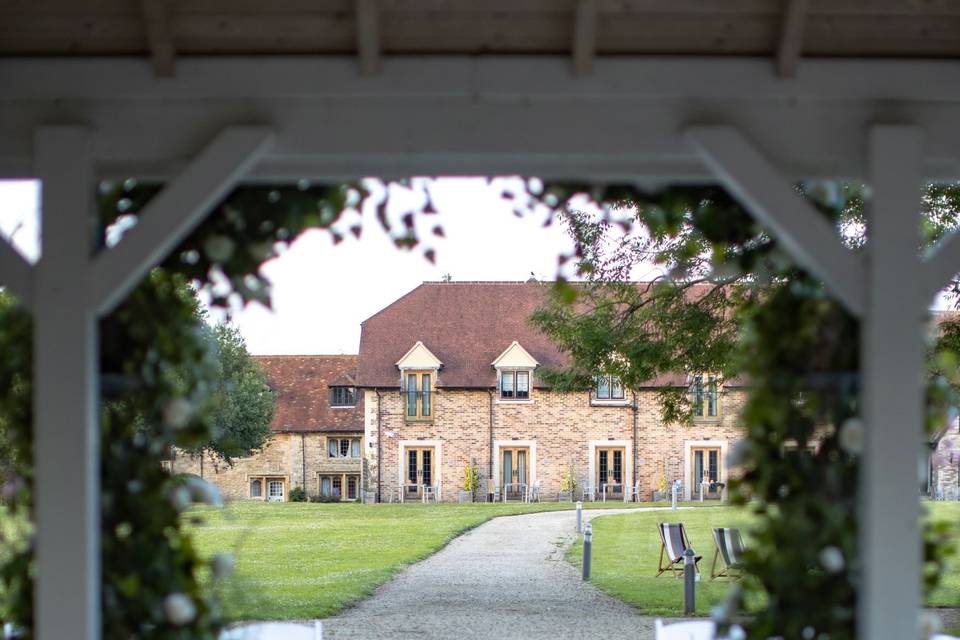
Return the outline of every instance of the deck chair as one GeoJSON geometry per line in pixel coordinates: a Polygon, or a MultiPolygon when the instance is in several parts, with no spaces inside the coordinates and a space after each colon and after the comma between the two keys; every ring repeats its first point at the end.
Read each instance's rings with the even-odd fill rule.
{"type": "MultiPolygon", "coordinates": [[[[682,523],[658,523],[657,527],[661,538],[661,548],[657,577],[668,571],[677,578],[683,575],[683,554],[686,549],[692,548],[682,523]],[[665,564],[665,557],[669,561],[665,564]]],[[[698,564],[703,556],[695,556],[695,570],[699,573],[698,564]]]]}
{"type": "Polygon", "coordinates": [[[739,528],[713,528],[712,531],[716,549],[711,566],[711,580],[723,577],[731,579],[738,579],[741,575],[742,556],[745,549],[739,528]],[[722,565],[718,571],[717,567],[718,558],[722,561],[722,565]]]}

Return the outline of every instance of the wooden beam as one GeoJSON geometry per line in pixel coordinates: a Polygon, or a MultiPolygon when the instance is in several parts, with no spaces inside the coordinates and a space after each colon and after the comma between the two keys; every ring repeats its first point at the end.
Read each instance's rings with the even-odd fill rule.
{"type": "Polygon", "coordinates": [[[578,76],[585,76],[590,75],[596,53],[597,39],[598,5],[596,0],[578,0],[576,7],[575,16],[572,53],[574,74],[578,76]]]}
{"type": "Polygon", "coordinates": [[[34,584],[34,637],[38,640],[98,640],[101,636],[101,583],[100,438],[96,320],[88,303],[89,262],[94,214],[94,136],[83,127],[42,127],[36,134],[36,175],[42,183],[41,257],[34,268],[35,286],[33,301],[33,395],[36,526],[36,580],[34,584]]]}
{"type": "Polygon", "coordinates": [[[92,304],[99,313],[107,313],[135,287],[148,271],[162,261],[202,220],[212,206],[217,203],[260,156],[272,140],[272,131],[258,127],[233,127],[223,131],[169,184],[155,196],[140,214],[137,225],[112,249],[106,249],[94,259],[90,283],[92,304]]]}
{"type": "Polygon", "coordinates": [[[141,10],[151,59],[155,75],[159,77],[173,77],[175,72],[175,59],[176,53],[171,30],[171,23],[169,12],[168,0],[141,0],[141,10]]]}
{"type": "Polygon", "coordinates": [[[917,248],[920,242],[921,162],[924,135],[920,127],[879,125],[869,130],[869,156],[873,194],[866,207],[867,239],[866,309],[861,327],[861,399],[864,423],[863,448],[859,471],[858,553],[861,573],[858,597],[857,636],[858,640],[896,640],[917,636],[917,619],[922,603],[922,521],[917,470],[924,441],[925,404],[924,391],[924,348],[929,300],[921,287],[921,265],[917,248]]]}
{"type": "Polygon", "coordinates": [[[33,268],[13,247],[9,241],[0,239],[0,286],[5,287],[15,294],[22,304],[29,308],[32,302],[33,292],[33,268]]]}
{"type": "Polygon", "coordinates": [[[726,187],[764,226],[773,237],[784,246],[797,263],[821,279],[854,316],[861,316],[865,307],[865,269],[863,260],[843,246],[837,232],[824,216],[797,194],[791,181],[787,179],[733,126],[694,126],[685,129],[684,136],[700,153],[704,161],[723,182],[726,187]]]}
{"type": "Polygon", "coordinates": [[[795,76],[801,55],[804,30],[808,12],[809,0],[785,0],[785,6],[780,39],[778,47],[776,64],[778,77],[791,78],[795,76]]]}
{"type": "Polygon", "coordinates": [[[379,74],[381,63],[380,15],[377,0],[355,0],[356,14],[356,34],[360,73],[364,76],[373,76],[379,74]]]}

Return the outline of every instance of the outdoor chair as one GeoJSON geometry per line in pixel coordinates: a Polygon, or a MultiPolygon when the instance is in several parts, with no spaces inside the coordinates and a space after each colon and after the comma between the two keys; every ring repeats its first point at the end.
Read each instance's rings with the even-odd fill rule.
{"type": "Polygon", "coordinates": [[[739,528],[713,528],[712,531],[716,549],[711,566],[711,580],[723,577],[731,579],[738,579],[741,574],[742,556],[745,549],[739,528]],[[717,559],[722,560],[722,565],[718,571],[717,567],[717,559]]]}
{"type": "MultiPolygon", "coordinates": [[[[677,578],[683,575],[683,554],[686,549],[692,549],[682,523],[658,523],[657,527],[661,538],[661,549],[657,577],[668,571],[677,578]],[[664,564],[665,556],[668,563],[664,564]]],[[[702,556],[695,556],[695,569],[699,574],[698,564],[702,556]]]]}
{"type": "Polygon", "coordinates": [[[640,494],[640,482],[636,482],[634,485],[626,487],[626,491],[625,500],[629,502],[635,501],[640,502],[641,501],[640,494]]]}
{"type": "Polygon", "coordinates": [[[529,486],[528,491],[528,495],[527,502],[540,502],[540,482],[538,481],[529,486]]]}
{"type": "Polygon", "coordinates": [[[431,501],[438,502],[438,487],[430,485],[423,485],[422,490],[422,502],[427,503],[431,501]]]}

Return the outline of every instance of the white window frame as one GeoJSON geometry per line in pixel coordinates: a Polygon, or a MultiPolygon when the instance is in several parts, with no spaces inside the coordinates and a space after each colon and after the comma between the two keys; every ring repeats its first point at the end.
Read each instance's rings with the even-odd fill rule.
{"type": "Polygon", "coordinates": [[[594,385],[590,392],[590,396],[591,404],[598,405],[624,405],[629,404],[628,391],[623,383],[619,379],[619,377],[612,374],[606,374],[594,377],[594,385]],[[607,379],[609,387],[609,398],[603,398],[599,396],[599,381],[603,378],[607,379]],[[613,398],[613,381],[615,380],[619,383],[623,396],[618,398],[613,398]]]}
{"type": "Polygon", "coordinates": [[[533,369],[529,368],[505,368],[497,370],[497,391],[496,398],[498,403],[507,404],[515,403],[520,404],[533,402],[533,369]],[[516,398],[517,388],[517,374],[527,374],[527,398],[516,398]],[[513,378],[513,397],[503,397],[503,384],[504,376],[508,374],[513,378]]]}

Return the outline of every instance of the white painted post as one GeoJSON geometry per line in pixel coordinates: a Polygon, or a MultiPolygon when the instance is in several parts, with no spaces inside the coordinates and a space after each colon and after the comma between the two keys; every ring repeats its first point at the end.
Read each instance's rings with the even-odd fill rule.
{"type": "Polygon", "coordinates": [[[859,537],[863,580],[859,596],[858,637],[862,640],[900,640],[917,637],[917,616],[921,601],[921,555],[917,466],[922,444],[923,400],[922,379],[923,319],[928,301],[920,280],[919,245],[922,135],[917,128],[908,126],[875,126],[870,133],[870,181],[874,192],[868,213],[868,256],[866,309],[863,320],[861,348],[865,442],[861,465],[859,537]]]}
{"type": "Polygon", "coordinates": [[[35,139],[36,169],[42,183],[42,255],[34,271],[33,405],[35,430],[36,512],[35,634],[39,640],[94,640],[100,637],[100,542],[98,394],[95,316],[87,307],[88,261],[92,245],[94,176],[89,132],[77,127],[40,128],[35,139]]]}

